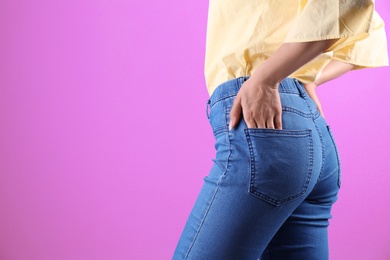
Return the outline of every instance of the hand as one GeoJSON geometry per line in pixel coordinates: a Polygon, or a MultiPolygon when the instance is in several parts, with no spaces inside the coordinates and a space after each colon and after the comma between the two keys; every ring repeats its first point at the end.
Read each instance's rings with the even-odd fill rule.
{"type": "Polygon", "coordinates": [[[304,89],[305,87],[306,91],[310,97],[315,103],[317,107],[318,110],[322,116],[323,117],[325,118],[320,101],[316,93],[316,91],[317,85],[313,82],[314,83],[310,83],[304,84],[304,89]]]}
{"type": "Polygon", "coordinates": [[[243,84],[234,101],[233,106],[230,112],[230,116],[229,129],[235,127],[239,120],[242,112],[244,120],[249,128],[261,128],[282,129],[282,108],[278,88],[279,82],[290,75],[299,68],[328,49],[333,44],[338,40],[336,39],[318,41],[291,43],[284,43],[264,62],[258,67],[247,81],[243,84]]]}
{"type": "Polygon", "coordinates": [[[273,85],[260,82],[250,77],[242,86],[235,99],[230,114],[229,130],[230,129],[234,128],[240,119],[241,113],[242,112],[244,120],[249,128],[261,128],[282,129],[282,110],[279,92],[278,91],[278,86],[273,85]]]}

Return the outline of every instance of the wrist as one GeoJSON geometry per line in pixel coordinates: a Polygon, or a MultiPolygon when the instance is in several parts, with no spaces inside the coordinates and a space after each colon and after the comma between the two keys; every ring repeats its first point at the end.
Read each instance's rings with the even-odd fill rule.
{"type": "Polygon", "coordinates": [[[256,84],[256,85],[263,86],[273,89],[278,89],[278,87],[283,78],[278,77],[277,73],[272,73],[272,71],[266,66],[259,66],[255,71],[251,77],[252,79],[256,84]]]}

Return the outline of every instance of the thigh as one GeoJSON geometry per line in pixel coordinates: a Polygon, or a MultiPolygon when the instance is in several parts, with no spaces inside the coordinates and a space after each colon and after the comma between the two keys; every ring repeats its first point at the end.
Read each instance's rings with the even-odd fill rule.
{"type": "Polygon", "coordinates": [[[328,208],[331,206],[319,207],[306,200],[299,205],[299,206],[289,217],[283,224],[270,242],[262,255],[261,260],[287,259],[292,260],[310,259],[317,260],[328,260],[328,222],[330,209],[328,208]]]}

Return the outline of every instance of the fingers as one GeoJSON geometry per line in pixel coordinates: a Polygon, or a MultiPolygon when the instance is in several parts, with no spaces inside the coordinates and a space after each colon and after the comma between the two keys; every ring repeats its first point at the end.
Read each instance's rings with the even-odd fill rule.
{"type": "Polygon", "coordinates": [[[234,100],[233,105],[231,109],[230,114],[229,130],[233,129],[235,127],[239,120],[241,116],[242,107],[241,106],[241,101],[239,97],[237,96],[234,100]]]}
{"type": "Polygon", "coordinates": [[[255,86],[245,85],[245,82],[243,86],[240,90],[234,100],[230,113],[229,130],[230,130],[237,126],[242,114],[245,122],[248,128],[259,128],[282,129],[282,110],[279,93],[277,89],[274,89],[267,86],[263,88],[256,88],[255,86]]]}
{"type": "Polygon", "coordinates": [[[253,116],[253,113],[249,111],[243,111],[243,107],[239,99],[236,99],[233,104],[230,114],[229,130],[233,129],[239,121],[241,117],[241,112],[242,112],[244,120],[248,128],[259,128],[278,129],[282,129],[282,113],[278,112],[275,116],[269,114],[268,117],[262,116],[258,114],[253,116]],[[255,118],[256,115],[256,120],[255,118]]]}
{"type": "Polygon", "coordinates": [[[259,126],[260,125],[262,125],[258,123],[257,125],[260,127],[257,128],[279,129],[282,129],[282,116],[281,112],[278,111],[276,114],[277,115],[270,115],[263,125],[264,126],[259,126]]]}
{"type": "Polygon", "coordinates": [[[275,129],[274,124],[274,122],[273,121],[269,121],[268,123],[267,121],[265,128],[274,129],[275,129]]]}
{"type": "Polygon", "coordinates": [[[274,125],[275,129],[280,129],[278,130],[282,129],[282,115],[281,110],[275,117],[275,122],[274,120],[275,124],[274,125]]]}
{"type": "Polygon", "coordinates": [[[258,128],[277,129],[282,129],[281,117],[281,113],[280,116],[278,115],[274,117],[270,117],[267,119],[265,119],[261,117],[260,116],[258,120],[249,119],[244,117],[244,119],[246,123],[248,128],[258,128]]]}
{"type": "Polygon", "coordinates": [[[260,121],[256,121],[253,117],[251,113],[247,111],[243,111],[244,119],[244,120],[246,123],[248,128],[259,128],[264,127],[264,123],[260,123],[260,121]]]}

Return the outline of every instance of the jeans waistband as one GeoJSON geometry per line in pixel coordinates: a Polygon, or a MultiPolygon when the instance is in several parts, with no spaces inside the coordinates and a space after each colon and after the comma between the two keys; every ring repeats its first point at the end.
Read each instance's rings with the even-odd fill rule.
{"type": "MultiPolygon", "coordinates": [[[[219,101],[236,95],[239,90],[243,84],[250,77],[248,76],[246,77],[241,77],[227,81],[218,86],[214,91],[208,101],[208,105],[212,106],[219,101]]],[[[279,93],[288,93],[301,95],[303,98],[307,95],[305,90],[303,86],[297,79],[293,78],[285,78],[279,85],[279,93]]]]}

